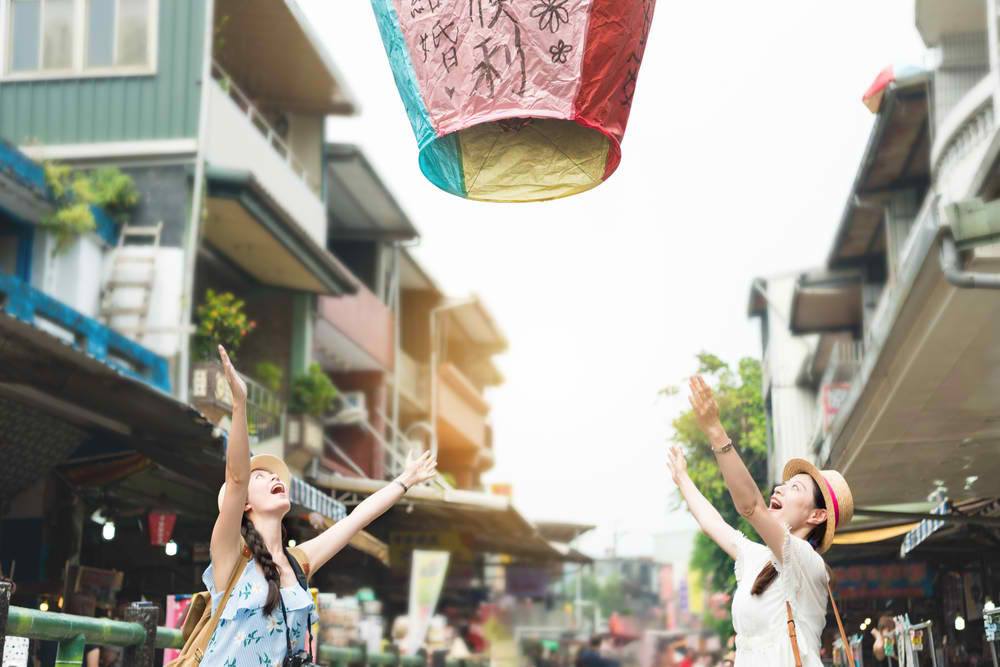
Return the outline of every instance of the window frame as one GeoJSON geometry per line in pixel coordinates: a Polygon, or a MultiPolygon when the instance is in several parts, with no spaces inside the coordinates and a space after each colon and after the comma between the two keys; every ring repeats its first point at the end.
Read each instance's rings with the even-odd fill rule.
{"type": "MultiPolygon", "coordinates": [[[[87,67],[89,29],[88,12],[90,0],[73,0],[73,63],[71,68],[55,70],[39,69],[21,72],[9,71],[13,58],[13,0],[0,0],[0,40],[6,44],[0,50],[0,82],[36,81],[151,76],[158,73],[158,44],[160,0],[146,0],[149,11],[147,25],[147,65],[140,65],[87,67]]],[[[115,0],[115,24],[113,28],[113,59],[117,57],[119,47],[120,7],[121,0],[115,0]]],[[[39,34],[39,66],[43,63],[44,34],[39,34]]],[[[42,3],[39,30],[44,31],[44,5],[47,0],[37,0],[42,3]]]]}

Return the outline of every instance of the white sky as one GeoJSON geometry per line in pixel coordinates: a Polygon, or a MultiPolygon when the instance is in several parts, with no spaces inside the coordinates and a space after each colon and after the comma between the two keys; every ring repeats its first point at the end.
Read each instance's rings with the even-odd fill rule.
{"type": "Polygon", "coordinates": [[[452,295],[480,294],[511,341],[510,351],[497,360],[508,381],[491,393],[498,465],[486,479],[513,483],[516,504],[529,518],[569,520],[599,525],[583,544],[593,554],[603,553],[617,531],[620,554],[652,553],[652,534],[691,524],[688,517],[668,514],[673,487],[664,469],[664,448],[680,401],[657,401],[658,388],[679,382],[694,370],[694,354],[705,349],[732,361],[760,352],[757,324],[745,315],[752,277],[816,266],[826,257],[873,119],[859,98],[884,65],[924,62],[924,50],[914,26],[913,0],[848,0],[823,4],[794,0],[658,3],[623,149],[623,165],[608,182],[583,195],[541,204],[504,205],[470,202],[440,192],[419,173],[415,141],[393,82],[369,3],[365,0],[299,0],[362,105],[358,118],[330,121],[329,139],[359,144],[423,234],[416,256],[452,295]]]}

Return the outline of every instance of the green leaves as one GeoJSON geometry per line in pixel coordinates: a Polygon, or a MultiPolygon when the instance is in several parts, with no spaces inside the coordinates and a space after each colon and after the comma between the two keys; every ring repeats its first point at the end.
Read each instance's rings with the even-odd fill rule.
{"type": "Polygon", "coordinates": [[[327,413],[338,394],[337,389],[318,363],[313,363],[306,374],[295,379],[292,384],[289,410],[294,413],[310,415],[320,417],[327,413]]]}
{"type": "MultiPolygon", "coordinates": [[[[755,480],[767,483],[767,425],[761,391],[761,367],[757,359],[741,358],[735,371],[717,356],[704,352],[697,356],[699,372],[713,388],[719,406],[722,423],[755,480]]],[[[755,531],[736,511],[706,437],[699,428],[693,411],[687,410],[674,420],[674,440],[683,446],[687,454],[688,472],[692,481],[729,524],[753,539],[755,531]]],[[[731,593],[736,589],[733,560],[706,535],[698,533],[689,568],[705,573],[710,588],[716,591],[731,593]]]]}
{"type": "Polygon", "coordinates": [[[76,170],[69,166],[47,161],[43,166],[47,184],[55,202],[55,210],[40,221],[41,226],[55,235],[56,243],[54,254],[62,253],[76,237],[96,230],[97,225],[90,206],[100,206],[121,224],[127,221],[127,214],[139,203],[139,194],[131,178],[117,168],[105,167],[90,171],[76,170]]]}
{"type": "Polygon", "coordinates": [[[244,338],[256,328],[256,323],[248,319],[244,311],[245,302],[230,292],[217,293],[211,289],[207,289],[204,301],[196,309],[198,325],[194,338],[195,352],[199,360],[210,360],[215,358],[217,344],[223,345],[233,361],[244,338]]]}

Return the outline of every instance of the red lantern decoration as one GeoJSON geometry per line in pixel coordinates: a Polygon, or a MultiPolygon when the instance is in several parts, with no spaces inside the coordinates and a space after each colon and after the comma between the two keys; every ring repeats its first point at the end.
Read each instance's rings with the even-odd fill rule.
{"type": "Polygon", "coordinates": [[[164,546],[170,541],[177,517],[175,513],[159,511],[151,511],[148,516],[149,535],[151,544],[155,546],[164,546]]]}

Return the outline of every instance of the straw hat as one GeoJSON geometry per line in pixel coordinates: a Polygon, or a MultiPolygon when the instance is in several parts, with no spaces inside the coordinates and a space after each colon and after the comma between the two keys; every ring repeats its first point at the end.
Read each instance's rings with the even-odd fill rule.
{"type": "MultiPolygon", "coordinates": [[[[291,477],[289,469],[285,463],[279,458],[275,456],[266,454],[260,454],[251,457],[250,462],[250,467],[251,471],[258,470],[263,470],[277,475],[284,485],[288,493],[291,493],[290,483],[291,477]]],[[[225,496],[226,485],[224,482],[219,491],[218,498],[218,507],[221,512],[223,500],[225,496]]]]}
{"type": "Polygon", "coordinates": [[[825,533],[822,542],[816,550],[821,554],[825,553],[832,545],[836,530],[850,522],[854,513],[854,505],[853,496],[849,486],[841,474],[834,470],[825,470],[821,471],[813,464],[803,459],[795,458],[788,461],[783,472],[783,481],[787,481],[792,477],[798,474],[803,473],[810,475],[815,481],[823,496],[828,513],[825,533]]]}

